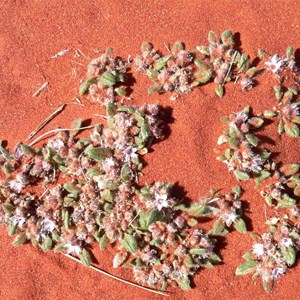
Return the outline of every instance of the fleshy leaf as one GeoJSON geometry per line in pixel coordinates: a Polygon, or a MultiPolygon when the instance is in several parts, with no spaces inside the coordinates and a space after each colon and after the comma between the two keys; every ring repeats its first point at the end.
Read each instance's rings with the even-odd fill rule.
{"type": "Polygon", "coordinates": [[[246,173],[242,171],[238,170],[236,170],[235,169],[234,174],[236,178],[237,179],[243,181],[249,180],[250,178],[250,176],[246,173]]]}
{"type": "Polygon", "coordinates": [[[122,243],[122,244],[126,250],[132,253],[135,253],[137,250],[137,242],[136,240],[132,235],[125,233],[123,242],[122,243]]]}
{"type": "Polygon", "coordinates": [[[82,249],[82,251],[79,256],[81,262],[86,266],[90,266],[91,264],[91,256],[89,252],[90,251],[85,250],[87,249],[82,249]]]}
{"type": "Polygon", "coordinates": [[[258,262],[250,260],[247,260],[239,266],[237,268],[235,274],[238,275],[245,275],[254,272],[258,263],[258,262]]]}

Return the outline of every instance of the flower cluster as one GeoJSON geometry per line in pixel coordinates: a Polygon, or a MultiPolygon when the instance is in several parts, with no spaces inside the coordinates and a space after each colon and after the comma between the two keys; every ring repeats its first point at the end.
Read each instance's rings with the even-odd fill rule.
{"type": "Polygon", "coordinates": [[[218,140],[218,145],[224,145],[228,146],[222,155],[220,155],[217,159],[221,161],[227,165],[229,171],[233,171],[235,177],[239,180],[248,180],[251,176],[258,180],[267,175],[264,171],[265,164],[267,164],[270,153],[259,147],[259,140],[252,134],[253,130],[260,128],[264,122],[263,118],[255,117],[250,117],[250,108],[246,107],[241,111],[232,114],[227,117],[222,118],[222,120],[225,124],[226,128],[218,140]]]}
{"type": "Polygon", "coordinates": [[[282,84],[290,78],[287,77],[292,77],[294,81],[298,76],[299,71],[296,65],[295,59],[294,50],[292,47],[288,47],[286,51],[286,53],[285,57],[283,57],[277,54],[271,55],[269,54],[265,51],[261,49],[258,50],[258,56],[263,62],[266,70],[272,74],[277,81],[281,84],[282,84]]]}
{"type": "Polygon", "coordinates": [[[241,217],[240,191],[227,195],[215,194],[211,201],[188,205],[172,195],[172,184],[157,182],[150,186],[138,186],[139,177],[143,168],[142,155],[146,154],[154,139],[163,138],[163,130],[159,108],[154,105],[145,105],[140,107],[124,106],[108,103],[107,108],[107,127],[96,125],[88,138],[76,138],[81,126],[81,121],[77,120],[73,122],[71,131],[60,131],[43,146],[36,148],[20,143],[11,154],[0,143],[0,163],[7,176],[0,184],[0,223],[7,225],[9,234],[16,236],[12,244],[16,246],[29,242],[45,251],[52,250],[78,256],[85,265],[89,266],[91,262],[90,247],[97,241],[101,249],[105,249],[109,243],[117,249],[113,262],[113,267],[132,266],[135,279],[138,283],[164,289],[173,281],[184,290],[190,289],[190,277],[202,268],[209,268],[222,260],[215,252],[216,236],[227,232],[226,228],[232,225],[241,232],[247,231],[241,217]],[[204,215],[195,213],[198,204],[205,207],[206,214],[216,218],[219,225],[223,222],[223,230],[214,228],[210,233],[205,233],[199,226],[199,219],[204,215]]]}
{"type": "Polygon", "coordinates": [[[242,193],[241,187],[237,186],[233,188],[233,193],[225,194],[223,195],[213,190],[210,195],[199,200],[198,203],[193,203],[189,209],[189,213],[194,216],[214,217],[215,219],[211,233],[214,235],[224,235],[228,233],[228,229],[232,226],[239,232],[244,233],[247,231],[245,222],[242,218],[242,202],[240,201],[240,197],[242,193]]]}
{"type": "Polygon", "coordinates": [[[287,91],[283,92],[281,86],[275,86],[274,88],[278,102],[278,104],[271,110],[267,110],[262,113],[267,118],[272,118],[279,119],[278,128],[278,132],[281,136],[284,132],[291,137],[299,137],[300,135],[299,129],[300,119],[300,112],[299,108],[300,104],[300,101],[295,101],[294,97],[295,98],[298,93],[296,89],[290,88],[287,91]]]}
{"type": "MultiPolygon", "coordinates": [[[[3,169],[7,174],[6,178],[1,184],[1,222],[8,225],[9,234],[18,233],[14,243],[18,245],[29,240],[35,245],[39,245],[43,250],[50,250],[55,243],[58,250],[64,249],[69,253],[80,255],[84,254],[83,261],[87,263],[88,252],[83,247],[87,244],[91,244],[99,234],[99,229],[109,216],[108,214],[114,205],[126,210],[127,200],[131,196],[132,184],[137,180],[143,166],[140,158],[151,145],[153,138],[162,138],[162,131],[158,107],[153,105],[146,105],[139,108],[110,104],[107,108],[108,112],[108,127],[96,126],[88,139],[75,139],[75,135],[80,128],[80,122],[74,122],[75,129],[70,132],[62,131],[52,138],[41,148],[35,148],[22,144],[16,146],[14,153],[10,153],[1,145],[0,150],[1,154],[0,159],[3,169]],[[64,184],[57,184],[58,177],[64,177],[64,184]],[[35,184],[45,191],[35,192],[35,184]]],[[[118,215],[118,220],[123,221],[131,217],[118,215]]]]}
{"type": "Polygon", "coordinates": [[[101,54],[99,58],[93,59],[89,64],[87,68],[87,79],[80,87],[79,93],[83,95],[88,93],[90,101],[100,103],[106,105],[109,103],[114,103],[116,95],[124,96],[126,93],[126,88],[124,84],[126,80],[126,74],[128,70],[128,63],[123,60],[122,58],[113,56],[113,52],[111,48],[108,48],[105,53],[101,54]]]}
{"type": "Polygon", "coordinates": [[[299,183],[300,179],[296,174],[299,170],[299,164],[288,164],[279,168],[274,166],[275,169],[271,177],[268,178],[263,181],[260,186],[260,192],[263,197],[268,205],[272,206],[276,206],[276,208],[280,208],[289,207],[295,205],[297,201],[295,197],[299,196],[298,181],[299,183]],[[290,195],[293,194],[293,197],[290,195]]]}
{"type": "Polygon", "coordinates": [[[160,52],[154,49],[152,43],[144,42],[141,47],[141,54],[136,56],[134,60],[134,64],[137,71],[147,75],[155,84],[147,90],[150,93],[157,92],[159,93],[172,92],[172,100],[176,99],[180,94],[191,92],[195,87],[208,82],[213,79],[216,85],[215,91],[218,96],[222,97],[224,93],[224,84],[232,80],[237,81],[241,84],[243,90],[247,90],[251,89],[254,83],[253,78],[257,73],[256,67],[249,68],[250,65],[248,56],[243,54],[233,47],[235,46],[233,35],[229,29],[222,33],[220,40],[213,31],[209,33],[208,38],[209,46],[197,46],[193,51],[187,51],[183,43],[178,41],[171,48],[168,55],[162,56],[160,52]]]}
{"type": "Polygon", "coordinates": [[[261,235],[252,235],[254,242],[252,249],[243,256],[246,261],[239,266],[236,270],[236,275],[243,275],[251,273],[254,273],[253,278],[261,277],[265,291],[271,292],[275,281],[278,277],[286,272],[288,268],[294,265],[296,260],[296,255],[300,247],[299,209],[295,207],[290,211],[290,215],[286,215],[282,218],[275,217],[268,220],[269,230],[261,235]],[[290,221],[294,219],[294,223],[290,221]]]}

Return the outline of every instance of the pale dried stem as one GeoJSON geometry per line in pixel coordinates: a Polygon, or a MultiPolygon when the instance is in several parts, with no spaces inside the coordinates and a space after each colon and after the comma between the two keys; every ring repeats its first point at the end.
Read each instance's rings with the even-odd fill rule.
{"type": "Polygon", "coordinates": [[[224,84],[225,84],[231,70],[236,56],[238,53],[238,51],[234,51],[236,52],[233,54],[231,62],[229,68],[223,81],[222,86],[224,86],[224,84]]]}
{"type": "Polygon", "coordinates": [[[31,139],[34,136],[43,128],[57,115],[61,112],[63,111],[67,104],[66,103],[60,106],[48,117],[34,130],[31,132],[27,138],[27,140],[31,139]]]}
{"type": "MultiPolygon", "coordinates": [[[[151,288],[144,287],[129,281],[123,279],[109,273],[92,265],[90,265],[89,268],[100,273],[116,280],[129,285],[145,290],[152,293],[158,294],[164,296],[169,296],[169,294],[159,291],[151,289],[151,288]]],[[[82,264],[82,262],[78,259],[68,254],[61,252],[63,255],[77,262],[78,263],[82,264]]]]}
{"type": "Polygon", "coordinates": [[[83,105],[79,99],[77,98],[75,98],[76,102],[69,102],[65,103],[60,106],[48,117],[33,131],[31,132],[27,138],[27,140],[31,139],[33,137],[43,128],[55,117],[61,112],[63,111],[65,107],[69,104],[73,104],[83,106],[83,105]]]}
{"type": "Polygon", "coordinates": [[[49,131],[43,134],[30,143],[29,146],[31,146],[35,144],[39,141],[43,139],[46,136],[50,134],[52,134],[63,131],[74,131],[88,129],[92,128],[98,125],[101,125],[101,123],[99,123],[89,126],[78,128],[60,128],[49,131]]]}
{"type": "Polygon", "coordinates": [[[38,97],[43,90],[48,86],[48,82],[46,82],[31,96],[34,97],[38,97]]]}

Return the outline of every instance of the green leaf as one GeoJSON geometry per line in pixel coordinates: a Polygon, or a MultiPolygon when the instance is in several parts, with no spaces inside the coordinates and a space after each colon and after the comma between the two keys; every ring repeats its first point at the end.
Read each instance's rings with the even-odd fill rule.
{"type": "Polygon", "coordinates": [[[206,249],[200,248],[195,248],[193,249],[192,249],[188,252],[192,255],[202,255],[206,253],[206,249]]]}
{"type": "Polygon", "coordinates": [[[228,30],[224,31],[221,35],[221,39],[223,43],[223,44],[228,45],[230,46],[234,44],[232,31],[231,30],[228,30]]]}
{"type": "Polygon", "coordinates": [[[140,219],[139,220],[140,225],[142,229],[146,229],[153,223],[158,221],[162,221],[164,216],[162,211],[154,210],[150,211],[141,211],[139,215],[140,219]]]}
{"type": "Polygon", "coordinates": [[[103,160],[112,156],[112,152],[109,148],[95,147],[94,147],[91,145],[87,147],[84,152],[88,157],[97,161],[99,161],[103,160]]]}
{"type": "Polygon", "coordinates": [[[153,94],[155,92],[159,92],[161,88],[157,85],[152,85],[154,86],[149,87],[147,92],[148,92],[149,95],[153,94]]]}
{"type": "Polygon", "coordinates": [[[209,43],[214,44],[218,42],[218,39],[216,35],[213,31],[210,31],[208,35],[208,39],[209,43]]]}
{"type": "Polygon", "coordinates": [[[212,269],[213,268],[213,264],[209,261],[207,261],[203,263],[202,262],[201,266],[208,269],[212,269]]]}
{"type": "Polygon", "coordinates": [[[208,207],[204,204],[199,203],[197,204],[192,204],[188,209],[188,213],[192,215],[193,216],[201,216],[205,215],[206,207],[208,207]]]}
{"type": "Polygon", "coordinates": [[[100,78],[100,82],[104,85],[110,87],[114,85],[114,83],[115,85],[117,81],[116,79],[116,75],[109,71],[107,71],[103,73],[100,78]]]}
{"type": "Polygon", "coordinates": [[[213,227],[211,231],[212,234],[217,235],[221,234],[222,235],[224,231],[225,227],[225,224],[223,220],[222,219],[218,219],[214,222],[213,227]]]}
{"type": "Polygon", "coordinates": [[[293,175],[299,171],[299,164],[287,164],[283,166],[280,169],[280,170],[284,175],[288,176],[293,175]]]}
{"type": "Polygon", "coordinates": [[[262,182],[264,180],[270,177],[271,175],[272,174],[268,171],[263,170],[261,171],[257,174],[254,174],[255,182],[258,184],[262,182]]]}
{"type": "Polygon", "coordinates": [[[262,118],[257,117],[253,117],[249,119],[248,123],[252,126],[256,128],[260,128],[263,125],[264,121],[262,118]]]}
{"type": "Polygon", "coordinates": [[[79,256],[80,260],[85,266],[89,266],[91,265],[91,261],[92,261],[90,253],[86,249],[82,249],[82,251],[79,256]]]}
{"type": "Polygon", "coordinates": [[[201,70],[203,71],[199,71],[195,73],[195,78],[196,82],[204,84],[205,83],[206,83],[211,79],[212,75],[212,71],[210,70],[201,70]]]}
{"type": "Polygon", "coordinates": [[[233,192],[239,196],[242,194],[242,188],[239,186],[234,186],[232,189],[233,192]]]}
{"type": "Polygon", "coordinates": [[[262,280],[263,282],[263,286],[264,290],[268,293],[271,293],[272,290],[274,285],[274,281],[270,279],[268,280],[264,279],[262,280]]]}
{"type": "Polygon", "coordinates": [[[51,250],[53,242],[52,241],[52,240],[48,235],[43,241],[41,245],[40,246],[43,251],[46,252],[50,250],[51,250]]]}
{"type": "Polygon", "coordinates": [[[153,45],[151,43],[147,42],[143,42],[141,45],[141,51],[144,52],[151,52],[153,49],[153,45]]]}
{"type": "Polygon", "coordinates": [[[29,146],[24,144],[20,144],[21,151],[25,154],[23,155],[30,156],[35,154],[35,152],[34,148],[33,148],[29,146]]]}
{"type": "Polygon", "coordinates": [[[8,227],[8,235],[11,236],[15,234],[17,229],[17,225],[10,221],[9,220],[8,227]]]}
{"type": "Polygon", "coordinates": [[[108,116],[113,117],[116,113],[117,108],[116,104],[112,103],[109,103],[106,108],[106,111],[108,116]]]}
{"type": "Polygon", "coordinates": [[[64,213],[64,227],[67,229],[69,229],[71,225],[71,219],[70,214],[68,210],[65,210],[64,213]]]}
{"type": "Polygon", "coordinates": [[[222,260],[217,254],[213,253],[212,253],[209,258],[211,262],[216,263],[222,262],[222,260]]]}
{"type": "Polygon", "coordinates": [[[126,94],[126,89],[122,87],[119,87],[115,89],[115,92],[120,96],[125,96],[126,94]]]}
{"type": "Polygon", "coordinates": [[[291,137],[299,137],[299,129],[298,125],[290,122],[291,123],[285,123],[284,126],[284,131],[291,137]]]}
{"type": "Polygon", "coordinates": [[[186,278],[182,278],[177,280],[177,283],[180,288],[186,291],[191,290],[190,281],[188,277],[186,278]]]}
{"type": "Polygon", "coordinates": [[[273,88],[275,92],[275,96],[277,100],[280,100],[282,97],[282,87],[280,86],[274,86],[273,88]]]}
{"type": "Polygon", "coordinates": [[[250,179],[250,176],[246,173],[244,172],[239,170],[235,170],[234,173],[235,176],[237,180],[245,181],[250,179]]]}
{"type": "Polygon", "coordinates": [[[122,244],[124,248],[128,251],[132,253],[135,253],[137,250],[137,242],[136,240],[132,235],[125,233],[124,238],[122,244]]]}
{"type": "Polygon", "coordinates": [[[247,260],[247,261],[243,263],[239,266],[237,268],[235,272],[236,275],[245,275],[254,272],[256,269],[257,264],[258,266],[258,262],[250,260],[247,260]]]}
{"type": "Polygon", "coordinates": [[[65,183],[63,186],[65,190],[67,190],[69,193],[74,194],[80,194],[82,192],[81,188],[74,183],[65,183]]]}
{"type": "Polygon", "coordinates": [[[292,206],[296,204],[296,200],[288,195],[286,194],[284,194],[281,199],[278,199],[278,207],[282,207],[280,208],[292,206]]]}
{"type": "Polygon", "coordinates": [[[24,244],[27,240],[26,236],[26,232],[23,232],[17,235],[12,243],[13,246],[18,246],[24,244]]]}
{"type": "Polygon", "coordinates": [[[85,82],[86,83],[81,84],[79,91],[80,95],[88,94],[90,86],[97,83],[97,77],[93,77],[89,79],[85,82]]]}
{"type": "Polygon", "coordinates": [[[143,263],[141,259],[140,258],[136,258],[132,260],[131,260],[130,264],[137,267],[142,267],[143,265],[143,263]]]}
{"type": "Polygon", "coordinates": [[[181,51],[185,49],[184,44],[180,41],[176,41],[178,42],[175,42],[171,49],[172,54],[175,55],[176,55],[181,51]]]}
{"type": "Polygon", "coordinates": [[[282,120],[280,120],[278,126],[278,134],[281,135],[283,134],[284,130],[284,124],[282,120]]]}
{"type": "Polygon", "coordinates": [[[168,61],[171,59],[172,55],[168,55],[164,56],[160,58],[155,62],[154,66],[154,70],[158,71],[162,69],[166,66],[168,61]]]}
{"type": "Polygon", "coordinates": [[[184,259],[184,263],[187,267],[191,268],[195,266],[194,262],[191,256],[190,255],[186,255],[184,259]]]}
{"type": "Polygon", "coordinates": [[[5,213],[10,214],[12,213],[10,212],[13,212],[15,208],[13,205],[9,204],[3,204],[2,207],[5,213]]]}
{"type": "Polygon", "coordinates": [[[56,253],[62,252],[60,251],[63,250],[64,246],[63,244],[59,244],[55,246],[54,251],[56,253]]]}
{"type": "Polygon", "coordinates": [[[215,94],[221,98],[222,96],[223,98],[224,93],[224,89],[222,85],[220,84],[218,84],[215,88],[215,94]]]}
{"type": "Polygon", "coordinates": [[[263,112],[263,116],[267,118],[271,118],[277,115],[276,114],[274,111],[270,110],[266,110],[263,112]]]}
{"type": "Polygon", "coordinates": [[[107,249],[106,248],[108,244],[108,239],[106,234],[104,233],[99,239],[99,246],[101,250],[107,249]]]}
{"type": "Polygon", "coordinates": [[[255,68],[257,67],[252,67],[250,68],[249,68],[245,74],[245,75],[250,78],[254,77],[259,71],[255,68]]]}
{"type": "Polygon", "coordinates": [[[284,258],[288,264],[290,266],[291,266],[295,263],[296,257],[296,253],[294,248],[293,247],[289,247],[287,248],[283,248],[282,247],[281,252],[284,258]]]}
{"type": "Polygon", "coordinates": [[[146,142],[151,134],[151,127],[147,124],[143,124],[141,127],[140,132],[140,136],[143,141],[146,142]]]}
{"type": "Polygon", "coordinates": [[[127,181],[131,179],[132,177],[132,171],[130,165],[127,163],[123,165],[121,169],[121,173],[120,176],[122,181],[127,181]]]}
{"type": "Polygon", "coordinates": [[[82,125],[82,119],[78,118],[79,119],[74,120],[71,125],[71,129],[72,129],[70,132],[70,137],[75,137],[78,133],[82,125]]]}
{"type": "Polygon", "coordinates": [[[259,146],[258,145],[258,140],[253,136],[255,135],[250,134],[246,134],[246,138],[250,144],[251,144],[255,147],[259,146]]]}
{"type": "Polygon", "coordinates": [[[294,57],[294,50],[292,46],[289,46],[286,51],[286,55],[287,59],[293,59],[294,57]]]}
{"type": "Polygon", "coordinates": [[[243,219],[239,218],[234,222],[234,227],[238,232],[242,233],[246,233],[247,231],[246,225],[243,219]]]}

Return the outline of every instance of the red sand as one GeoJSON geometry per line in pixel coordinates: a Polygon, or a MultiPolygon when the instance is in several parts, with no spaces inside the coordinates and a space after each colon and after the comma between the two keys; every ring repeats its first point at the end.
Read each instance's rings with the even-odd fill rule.
{"type": "MultiPolygon", "coordinates": [[[[0,139],[8,139],[10,148],[18,141],[24,140],[33,129],[59,105],[77,95],[79,80],[85,73],[80,73],[78,78],[71,77],[70,61],[76,48],[92,56],[94,49],[104,50],[108,45],[114,48],[116,54],[123,56],[138,53],[142,40],[151,40],[157,48],[163,49],[163,44],[183,40],[189,48],[205,43],[208,31],[213,30],[219,33],[228,28],[241,34],[242,49],[254,59],[258,47],[270,52],[283,54],[288,45],[299,47],[300,35],[299,26],[300,14],[298,1],[152,1],[19,1],[8,0],[1,1],[0,38],[0,110],[2,114],[0,120],[0,139]],[[49,81],[49,89],[38,98],[30,97],[45,81],[49,81]],[[50,57],[65,48],[73,50],[67,55],[51,61],[50,57]]],[[[150,183],[154,180],[174,181],[184,187],[188,197],[194,200],[203,195],[212,187],[223,188],[236,185],[234,178],[228,174],[225,166],[215,160],[213,149],[221,129],[219,117],[251,104],[257,112],[273,104],[272,82],[265,75],[260,85],[248,93],[241,93],[240,88],[230,84],[224,99],[218,99],[213,93],[212,84],[185,97],[183,102],[170,102],[167,96],[147,95],[148,80],[139,76],[134,88],[132,103],[157,103],[172,107],[175,121],[171,126],[171,135],[167,140],[154,146],[154,151],[146,156],[148,164],[143,181],[150,183]]],[[[7,236],[6,229],[0,228],[0,299],[110,299],[157,299],[162,298],[115,281],[88,269],[58,254],[43,252],[28,245],[16,248],[11,245],[12,238],[7,236]]],[[[271,296],[264,293],[259,279],[254,284],[250,276],[236,278],[234,274],[236,266],[242,262],[241,255],[252,245],[249,236],[233,233],[228,235],[226,247],[221,252],[225,265],[216,266],[213,270],[202,270],[195,279],[196,288],[189,292],[181,292],[179,288],[170,289],[172,299],[299,299],[299,265],[288,271],[286,276],[279,279],[271,296]]],[[[276,145],[268,148],[282,152],[278,158],[286,162],[297,162],[300,141],[284,137],[278,141],[275,125],[264,132],[276,140],[276,145]]],[[[254,231],[264,231],[263,200],[253,188],[253,184],[249,182],[247,192],[244,197],[250,204],[248,216],[252,218],[254,231]]],[[[70,106],[48,126],[46,130],[61,126],[68,126],[75,117],[87,118],[98,112],[97,107],[86,103],[86,107],[70,106]]],[[[111,269],[112,252],[95,250],[95,255],[102,268],[126,279],[132,279],[131,270],[111,269]]]]}

